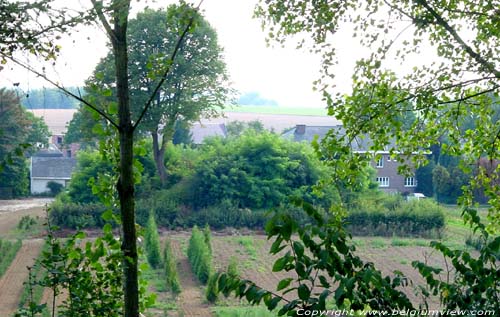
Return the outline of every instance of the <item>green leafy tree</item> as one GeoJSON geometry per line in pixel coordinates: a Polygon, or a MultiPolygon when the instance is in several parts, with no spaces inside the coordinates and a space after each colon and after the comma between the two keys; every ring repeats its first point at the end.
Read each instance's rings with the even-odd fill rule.
{"type": "Polygon", "coordinates": [[[315,184],[324,172],[319,161],[313,152],[312,148],[307,145],[286,140],[275,134],[264,132],[258,134],[250,130],[238,138],[220,139],[215,139],[207,143],[203,149],[206,153],[203,161],[195,170],[193,191],[196,198],[195,202],[197,206],[204,207],[217,204],[227,199],[241,208],[251,208],[255,209],[275,207],[284,202],[289,195],[294,194],[303,195],[308,191],[308,187],[315,184]]]}
{"type": "MultiPolygon", "coordinates": [[[[201,116],[208,117],[217,115],[224,106],[230,92],[227,83],[225,64],[222,57],[222,51],[217,42],[216,32],[200,14],[196,13],[193,30],[186,35],[186,40],[179,48],[177,57],[172,65],[168,65],[169,54],[176,45],[179,33],[183,30],[185,23],[182,13],[186,5],[183,1],[180,5],[170,5],[166,11],[147,9],[130,21],[127,34],[129,57],[131,111],[133,119],[142,118],[142,122],[139,127],[140,133],[151,136],[153,141],[153,153],[160,179],[165,184],[167,177],[165,165],[165,150],[173,138],[177,121],[187,123],[198,120],[201,116]],[[165,83],[158,91],[154,91],[163,69],[151,66],[160,64],[170,67],[171,71],[165,79],[165,83]],[[141,105],[147,102],[153,92],[155,94],[147,113],[143,113],[141,105]]],[[[114,61],[112,51],[96,67],[93,75],[87,82],[86,90],[92,96],[103,87],[108,93],[108,97],[94,96],[108,102],[115,96],[116,92],[113,83],[114,61]]],[[[96,123],[91,114],[80,114],[75,120],[75,124],[69,126],[71,135],[71,128],[82,129],[78,122],[86,126],[85,120],[90,120],[92,126],[96,123]]],[[[79,111],[91,111],[82,107],[79,111]]]]}
{"type": "MultiPolygon", "coordinates": [[[[166,81],[181,45],[199,14],[196,9],[184,3],[179,6],[179,21],[175,43],[159,68],[157,80],[147,101],[135,106],[142,107],[141,115],[135,118],[131,117],[131,92],[129,68],[129,48],[127,42],[127,32],[130,9],[130,0],[91,1],[92,5],[90,10],[77,11],[64,9],[52,14],[51,0],[42,0],[29,3],[1,0],[2,12],[8,22],[0,25],[0,51],[3,61],[7,59],[34,73],[98,113],[108,123],[107,128],[113,131],[112,135],[117,136],[114,140],[112,154],[116,161],[116,171],[115,186],[118,196],[122,229],[121,254],[123,273],[123,311],[125,317],[138,317],[140,308],[139,297],[137,239],[135,224],[135,209],[134,186],[138,176],[134,171],[139,169],[136,163],[134,167],[134,137],[137,127],[148,112],[157,93],[166,81]],[[43,73],[15,58],[12,53],[22,48],[32,53],[38,53],[49,60],[54,59],[59,47],[52,41],[67,31],[68,27],[84,21],[93,22],[97,19],[109,38],[114,60],[113,85],[116,89],[113,102],[106,103],[90,96],[85,99],[69,91],[43,73]],[[40,15],[29,11],[32,6],[49,15],[40,21],[36,19],[40,15]],[[50,37],[48,41],[40,40],[43,36],[50,37]]],[[[102,86],[99,94],[94,90],[95,95],[109,96],[109,91],[102,86]]],[[[112,201],[104,189],[101,194],[107,196],[110,206],[112,201]]],[[[93,132],[101,132],[105,129],[97,130],[93,132]]]]}
{"type": "Polygon", "coordinates": [[[22,108],[16,93],[1,87],[0,92],[0,161],[3,167],[0,171],[1,186],[8,192],[3,194],[7,197],[12,196],[16,197],[28,194],[29,188],[28,168],[24,154],[35,152],[37,145],[47,145],[49,134],[48,128],[45,124],[42,119],[36,117],[22,108]]]}
{"type": "Polygon", "coordinates": [[[436,165],[433,160],[430,160],[429,163],[416,169],[415,175],[417,182],[416,192],[422,193],[428,197],[434,197],[433,176],[433,171],[436,165]]]}

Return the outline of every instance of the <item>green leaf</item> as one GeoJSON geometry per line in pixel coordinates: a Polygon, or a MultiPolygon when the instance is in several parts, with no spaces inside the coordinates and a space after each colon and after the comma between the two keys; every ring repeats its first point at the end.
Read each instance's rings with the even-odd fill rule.
{"type": "Polygon", "coordinates": [[[301,284],[298,288],[298,294],[300,299],[304,301],[307,301],[310,297],[310,291],[307,285],[303,284],[301,284]]]}
{"type": "Polygon", "coordinates": [[[279,282],[276,290],[279,291],[284,289],[288,287],[292,281],[294,279],[292,278],[287,278],[283,279],[279,282]]]}

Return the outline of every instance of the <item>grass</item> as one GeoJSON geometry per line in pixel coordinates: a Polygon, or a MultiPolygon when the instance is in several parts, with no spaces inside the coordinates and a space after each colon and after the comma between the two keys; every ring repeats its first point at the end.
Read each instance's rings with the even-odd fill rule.
{"type": "MultiPolygon", "coordinates": [[[[31,298],[35,304],[39,304],[43,296],[44,291],[44,287],[33,282],[37,281],[42,279],[46,273],[39,264],[35,263],[35,264],[31,269],[30,274],[27,281],[24,282],[24,286],[19,303],[18,307],[21,308],[29,305],[31,298]],[[31,284],[30,281],[30,277],[31,275],[31,284]]],[[[48,250],[50,245],[45,244],[42,249],[39,255],[48,250]]],[[[42,313],[44,317],[50,314],[46,307],[42,313]]]]}
{"type": "Polygon", "coordinates": [[[17,253],[21,247],[23,241],[19,240],[15,242],[13,242],[8,240],[4,240],[0,239],[0,255],[1,253],[0,262],[0,277],[2,277],[5,272],[8,268],[17,254],[17,253]]]}
{"type": "Polygon", "coordinates": [[[226,109],[227,112],[253,113],[268,114],[296,115],[327,116],[327,110],[324,108],[292,107],[266,106],[246,106],[239,106],[226,109]]]}
{"type": "Polygon", "coordinates": [[[246,306],[236,307],[214,307],[212,310],[215,317],[276,317],[278,313],[269,312],[265,307],[257,306],[246,306]]]}

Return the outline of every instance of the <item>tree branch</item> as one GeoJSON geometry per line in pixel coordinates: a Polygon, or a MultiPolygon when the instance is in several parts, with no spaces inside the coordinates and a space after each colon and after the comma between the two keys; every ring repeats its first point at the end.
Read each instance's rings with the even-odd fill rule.
{"type": "Polygon", "coordinates": [[[420,0],[416,2],[419,3],[436,19],[438,25],[442,26],[455,40],[467,53],[470,56],[477,62],[485,69],[491,73],[498,79],[500,79],[500,70],[495,69],[494,65],[490,63],[480,55],[471,48],[460,36],[453,27],[450,26],[447,21],[444,20],[441,15],[434,10],[428,3],[426,0],[420,0]]]}
{"type": "Polygon", "coordinates": [[[10,60],[16,64],[27,70],[40,77],[52,85],[66,94],[77,100],[90,108],[95,111],[109,122],[113,126],[118,129],[119,127],[110,116],[109,116],[104,112],[81,97],[69,91],[65,87],[50,79],[44,74],[10,56],[0,51],[0,55],[5,58],[10,60]]]}
{"type": "Polygon", "coordinates": [[[97,2],[96,0],[91,0],[91,2],[96,13],[101,23],[105,29],[108,36],[112,42],[116,43],[117,39],[115,33],[106,19],[106,18],[102,10],[102,4],[97,2]]]}
{"type": "MultiPolygon", "coordinates": [[[[145,105],[143,110],[137,120],[133,126],[133,130],[135,130],[142,120],[144,116],[151,106],[152,103],[156,96],[159,92],[166,79],[172,68],[173,62],[179,51],[182,43],[192,25],[194,21],[195,15],[193,14],[188,23],[186,27],[179,38],[169,60],[170,64],[168,65],[159,82],[153,91],[145,105]]],[[[204,1],[200,0],[199,4],[195,9],[196,12],[204,1]]]]}

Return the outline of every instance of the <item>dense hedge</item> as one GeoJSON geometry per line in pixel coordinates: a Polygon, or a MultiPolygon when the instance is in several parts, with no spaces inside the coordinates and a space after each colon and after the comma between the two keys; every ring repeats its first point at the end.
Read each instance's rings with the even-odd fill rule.
{"type": "Polygon", "coordinates": [[[197,277],[201,283],[206,284],[211,276],[212,270],[212,258],[211,249],[208,243],[205,233],[200,230],[197,226],[194,226],[192,230],[192,234],[189,241],[188,252],[188,258],[194,273],[197,277]]]}
{"type": "Polygon", "coordinates": [[[106,208],[104,205],[96,203],[87,204],[63,203],[59,201],[55,201],[51,206],[49,214],[49,217],[51,224],[61,227],[73,229],[77,229],[97,227],[102,227],[106,223],[101,217],[106,208]]]}
{"type": "Polygon", "coordinates": [[[373,210],[368,209],[357,209],[349,212],[346,220],[348,228],[353,235],[388,236],[435,237],[439,237],[445,225],[445,221],[443,209],[433,202],[429,200],[402,202],[393,209],[388,209],[381,208],[373,210]]]}

